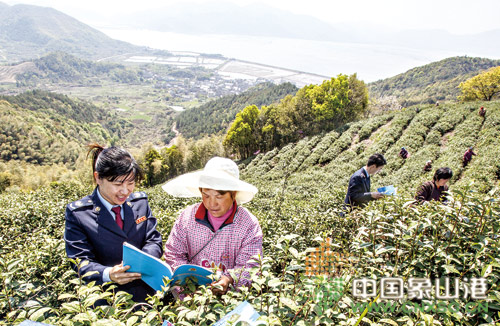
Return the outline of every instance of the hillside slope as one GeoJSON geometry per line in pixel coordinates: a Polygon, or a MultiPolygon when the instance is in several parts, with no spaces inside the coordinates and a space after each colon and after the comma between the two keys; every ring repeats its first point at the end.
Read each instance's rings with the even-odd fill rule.
{"type": "Polygon", "coordinates": [[[454,175],[450,183],[452,189],[459,189],[474,181],[473,189],[485,193],[499,185],[500,173],[500,102],[476,102],[463,104],[447,104],[439,106],[422,106],[418,111],[413,107],[350,124],[344,132],[333,131],[323,135],[305,138],[298,142],[290,144],[281,149],[259,154],[253,160],[246,162],[242,174],[265,189],[271,187],[282,187],[302,198],[306,194],[335,193],[342,201],[351,174],[364,165],[370,155],[376,152],[382,153],[386,157],[388,164],[378,175],[372,177],[372,190],[384,186],[391,184],[397,187],[399,192],[411,196],[422,182],[431,179],[436,168],[447,166],[453,170],[454,175]],[[469,146],[474,146],[477,154],[467,168],[463,169],[461,163],[462,155],[469,146]],[[406,160],[399,158],[398,153],[403,146],[409,151],[410,157],[406,160]],[[484,105],[488,109],[485,121],[477,114],[477,109],[484,105]],[[427,160],[433,160],[433,172],[423,172],[423,166],[427,160]]]}
{"type": "MultiPolygon", "coordinates": [[[[126,67],[121,64],[102,62],[96,62],[89,60],[81,59],[73,55],[63,52],[52,52],[47,55],[15,66],[10,66],[13,68],[23,66],[23,69],[18,69],[19,73],[14,77],[18,88],[39,88],[48,85],[57,85],[61,86],[65,84],[92,85],[100,85],[105,81],[132,84],[137,83],[142,76],[140,71],[131,67],[126,67]]],[[[0,67],[1,68],[6,68],[9,66],[0,67]]],[[[0,79],[2,75],[0,70],[0,79]]]]}
{"type": "Polygon", "coordinates": [[[83,58],[94,59],[104,58],[110,56],[133,52],[141,52],[145,49],[128,43],[111,39],[103,33],[63,13],[51,8],[20,4],[12,6],[1,4],[0,9],[0,49],[0,63],[9,63],[34,58],[55,51],[64,51],[83,58]]]}
{"type": "Polygon", "coordinates": [[[107,143],[114,137],[118,139],[127,123],[96,107],[86,102],[71,99],[64,95],[40,91],[33,91],[14,96],[0,96],[0,161],[7,162],[13,160],[42,165],[47,165],[61,163],[74,163],[85,145],[92,142],[107,143]]]}
{"type": "Polygon", "coordinates": [[[483,58],[465,57],[453,57],[419,67],[414,68],[406,72],[387,79],[381,80],[368,84],[370,95],[374,100],[382,97],[395,96],[402,106],[408,106],[418,104],[428,104],[446,100],[455,100],[460,91],[457,86],[462,82],[478,74],[483,71],[500,65],[500,60],[495,60],[483,58]]]}

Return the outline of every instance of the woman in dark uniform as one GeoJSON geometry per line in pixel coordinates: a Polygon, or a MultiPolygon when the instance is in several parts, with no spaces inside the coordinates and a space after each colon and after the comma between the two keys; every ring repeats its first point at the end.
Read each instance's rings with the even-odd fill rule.
{"type": "Polygon", "coordinates": [[[142,178],[142,171],[133,157],[126,150],[116,147],[103,148],[101,145],[90,145],[89,153],[92,157],[93,177],[97,185],[92,194],[72,203],[67,206],[65,215],[66,221],[65,233],[66,251],[69,258],[85,261],[89,264],[72,265],[73,269],[83,275],[89,272],[98,272],[84,278],[86,282],[95,281],[97,285],[112,281],[118,285],[118,290],[123,290],[133,295],[133,300],[139,302],[144,301],[148,294],[154,294],[153,290],[141,280],[141,274],[127,272],[129,266],[122,266],[123,242],[127,242],[156,257],[162,257],[162,239],[160,233],[156,230],[157,220],[153,217],[145,192],[133,192],[136,182],[142,178]]]}

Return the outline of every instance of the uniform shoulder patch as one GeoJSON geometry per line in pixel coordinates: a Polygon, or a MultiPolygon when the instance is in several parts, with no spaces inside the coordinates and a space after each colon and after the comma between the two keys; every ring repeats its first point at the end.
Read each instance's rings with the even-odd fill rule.
{"type": "Polygon", "coordinates": [[[133,201],[141,199],[147,199],[147,194],[144,192],[133,192],[129,197],[130,201],[133,201]]]}
{"type": "Polygon", "coordinates": [[[88,196],[84,198],[73,202],[68,205],[68,208],[72,211],[76,210],[77,209],[94,205],[93,201],[91,200],[89,196],[88,196]]]}

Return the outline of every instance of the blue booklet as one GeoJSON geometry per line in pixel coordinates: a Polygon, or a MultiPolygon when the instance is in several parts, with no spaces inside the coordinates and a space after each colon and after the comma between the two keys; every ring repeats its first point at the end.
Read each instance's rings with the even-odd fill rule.
{"type": "Polygon", "coordinates": [[[149,254],[144,252],[132,245],[125,242],[123,245],[123,266],[130,266],[129,272],[136,272],[142,275],[141,279],[154,289],[156,291],[161,290],[161,288],[164,284],[163,278],[166,277],[171,280],[168,286],[179,285],[184,285],[189,277],[197,284],[204,285],[212,283],[213,281],[210,277],[213,273],[211,270],[197,265],[180,265],[174,272],[167,263],[149,254]]]}
{"type": "Polygon", "coordinates": [[[378,192],[383,194],[386,195],[395,195],[396,193],[396,189],[393,185],[389,185],[389,186],[382,187],[377,189],[378,192]]]}
{"type": "Polygon", "coordinates": [[[239,322],[244,322],[240,325],[258,326],[256,325],[265,325],[265,323],[257,320],[260,316],[258,312],[246,301],[245,301],[240,304],[234,309],[213,325],[211,326],[216,326],[235,325],[239,322]]]}

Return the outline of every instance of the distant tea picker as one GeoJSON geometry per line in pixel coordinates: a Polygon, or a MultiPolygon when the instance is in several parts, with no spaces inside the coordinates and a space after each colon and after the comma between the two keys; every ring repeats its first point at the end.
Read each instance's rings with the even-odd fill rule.
{"type": "Polygon", "coordinates": [[[462,164],[464,168],[467,166],[472,159],[473,154],[474,156],[477,155],[477,154],[473,152],[473,148],[471,145],[466,151],[463,156],[462,164]]]}
{"type": "MultiPolygon", "coordinates": [[[[239,171],[236,163],[230,159],[218,157],[214,157],[207,162],[203,170],[182,175],[166,183],[162,188],[171,195],[179,197],[201,197],[201,202],[188,207],[180,214],[171,231],[165,246],[165,260],[174,269],[183,264],[193,264],[208,268],[212,267],[218,269],[220,277],[212,285],[212,293],[217,294],[225,294],[231,286],[236,288],[250,284],[250,276],[247,269],[258,264],[252,257],[263,254],[262,244],[263,234],[257,218],[241,205],[252,200],[257,191],[256,187],[239,179],[239,171]]],[[[174,296],[183,295],[182,288],[174,287],[173,292],[174,296]]]]}

